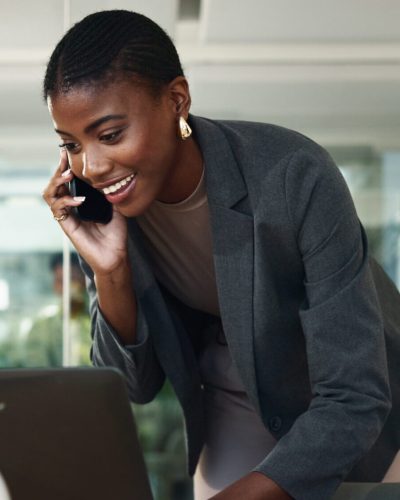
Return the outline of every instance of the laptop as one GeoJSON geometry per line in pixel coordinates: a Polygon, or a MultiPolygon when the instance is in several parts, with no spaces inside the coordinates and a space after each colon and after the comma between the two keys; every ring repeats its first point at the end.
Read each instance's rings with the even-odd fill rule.
{"type": "Polygon", "coordinates": [[[36,369],[0,370],[0,474],[12,500],[111,500],[153,500],[124,379],[120,372],[111,368],[61,368],[57,369],[36,369]]]}

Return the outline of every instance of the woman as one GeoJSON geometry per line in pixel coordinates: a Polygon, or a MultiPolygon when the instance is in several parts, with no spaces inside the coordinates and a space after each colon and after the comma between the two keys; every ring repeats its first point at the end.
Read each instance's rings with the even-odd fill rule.
{"type": "Polygon", "coordinates": [[[381,480],[397,449],[378,440],[373,453],[367,453],[378,437],[390,409],[383,324],[367,255],[366,240],[340,172],[323,149],[300,134],[273,125],[208,120],[190,115],[190,93],[176,50],[168,36],[148,18],[128,11],[105,11],[88,16],[70,30],[55,48],[47,68],[43,89],[56,130],[62,139],[60,164],[43,194],[54,216],[79,252],[88,278],[91,303],[94,365],[115,365],[125,372],[132,400],[145,403],[155,396],[168,376],[184,411],[188,446],[189,473],[195,473],[195,499],[328,499],[342,480],[381,480]],[[71,209],[85,203],[83,197],[71,197],[66,184],[76,176],[104,194],[114,209],[110,224],[82,222],[71,209]]]}

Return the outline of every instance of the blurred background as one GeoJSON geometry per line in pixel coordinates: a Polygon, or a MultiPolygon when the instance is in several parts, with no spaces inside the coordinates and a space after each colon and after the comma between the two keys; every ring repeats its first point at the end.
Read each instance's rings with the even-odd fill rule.
{"type": "MultiPolygon", "coordinates": [[[[243,119],[269,122],[295,129],[311,137],[329,150],[344,174],[369,237],[370,249],[399,287],[400,279],[400,2],[395,0],[198,0],[15,0],[0,2],[0,367],[80,365],[89,363],[90,339],[84,285],[75,257],[41,197],[41,192],[58,161],[57,138],[41,95],[41,84],[46,63],[55,44],[70,25],[96,10],[123,8],[138,11],[154,19],[168,32],[175,42],[191,87],[194,114],[217,118],[243,119]]],[[[181,414],[168,384],[153,404],[134,408],[156,499],[191,499],[190,482],[185,475],[181,414]]]]}

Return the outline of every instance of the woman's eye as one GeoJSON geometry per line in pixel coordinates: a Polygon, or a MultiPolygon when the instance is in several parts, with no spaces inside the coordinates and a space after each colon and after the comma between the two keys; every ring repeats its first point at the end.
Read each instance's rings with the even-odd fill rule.
{"type": "Polygon", "coordinates": [[[107,134],[102,135],[99,139],[103,142],[112,142],[116,140],[120,135],[122,133],[122,130],[121,130],[107,134]]]}
{"type": "Polygon", "coordinates": [[[70,152],[74,152],[78,149],[78,145],[75,143],[63,143],[59,145],[60,148],[64,148],[68,151],[70,152]]]}

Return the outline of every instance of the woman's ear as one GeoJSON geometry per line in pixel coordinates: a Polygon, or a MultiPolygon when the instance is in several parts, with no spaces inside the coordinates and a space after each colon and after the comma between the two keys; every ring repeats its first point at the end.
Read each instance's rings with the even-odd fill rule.
{"type": "Polygon", "coordinates": [[[188,118],[191,102],[189,87],[188,83],[185,77],[181,76],[177,76],[174,80],[170,82],[168,88],[169,96],[173,111],[176,115],[177,119],[182,116],[186,120],[188,118]]]}

